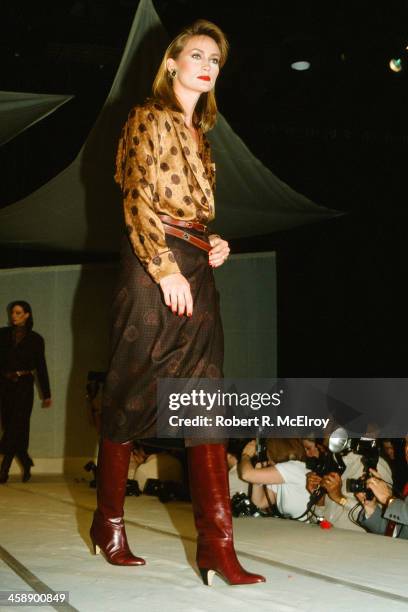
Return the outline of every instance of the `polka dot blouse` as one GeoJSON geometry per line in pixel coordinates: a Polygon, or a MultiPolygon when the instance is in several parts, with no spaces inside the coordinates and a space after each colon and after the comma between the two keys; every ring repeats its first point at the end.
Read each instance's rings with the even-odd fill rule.
{"type": "Polygon", "coordinates": [[[177,219],[200,222],[205,224],[214,218],[215,165],[211,161],[210,146],[203,132],[199,131],[198,145],[185,125],[182,113],[167,109],[156,103],[150,102],[131,110],[121,135],[117,154],[115,180],[122,187],[125,223],[134,252],[156,282],[166,275],[180,271],[172,252],[167,246],[165,233],[158,214],[165,214],[177,219]]]}

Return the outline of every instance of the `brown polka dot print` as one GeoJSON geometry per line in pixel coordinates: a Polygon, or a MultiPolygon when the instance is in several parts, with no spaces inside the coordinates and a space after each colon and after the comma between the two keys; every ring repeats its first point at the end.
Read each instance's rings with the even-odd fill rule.
{"type": "MultiPolygon", "coordinates": [[[[133,228],[133,219],[137,228],[150,228],[138,234],[135,229],[129,239],[135,253],[150,273],[149,277],[155,283],[162,271],[173,272],[178,260],[174,262],[166,255],[159,253],[169,253],[169,239],[164,232],[162,224],[157,221],[156,213],[166,214],[175,218],[195,220],[206,223],[213,218],[213,199],[211,171],[212,167],[210,152],[205,138],[198,127],[200,139],[198,147],[192,142],[187,126],[183,125],[183,118],[181,114],[166,110],[156,103],[147,103],[146,106],[136,108],[132,118],[126,124],[122,140],[119,145],[115,178],[122,187],[124,196],[123,203],[126,209],[126,222],[133,228]],[[159,255],[162,262],[158,265],[153,265],[152,260],[159,255]]],[[[171,243],[172,254],[175,246],[171,243]]]]}

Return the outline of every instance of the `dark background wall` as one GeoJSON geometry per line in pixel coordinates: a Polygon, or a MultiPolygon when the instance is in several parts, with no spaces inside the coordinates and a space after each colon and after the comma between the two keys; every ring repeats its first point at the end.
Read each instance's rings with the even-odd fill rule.
{"type": "MultiPolygon", "coordinates": [[[[278,345],[281,376],[405,376],[407,347],[405,290],[406,242],[407,77],[408,67],[396,75],[387,68],[391,56],[406,59],[408,3],[402,0],[380,3],[343,1],[255,0],[248,2],[185,0],[155,0],[154,5],[170,35],[199,16],[213,20],[225,30],[231,42],[231,55],[217,86],[219,107],[230,124],[259,159],[283,180],[318,203],[347,213],[340,219],[287,232],[233,243],[234,251],[276,249],[278,269],[278,345]],[[310,71],[299,73],[290,69],[290,60],[306,58],[312,62],[310,71]]],[[[117,69],[138,2],[134,0],[66,0],[57,3],[47,0],[31,3],[15,0],[2,4],[0,31],[1,90],[75,94],[75,100],[0,149],[1,170],[0,206],[10,204],[51,178],[73,160],[103,103],[117,69]]],[[[73,256],[3,251],[3,265],[71,262],[73,256]]],[[[88,260],[86,254],[73,259],[88,260]]]]}

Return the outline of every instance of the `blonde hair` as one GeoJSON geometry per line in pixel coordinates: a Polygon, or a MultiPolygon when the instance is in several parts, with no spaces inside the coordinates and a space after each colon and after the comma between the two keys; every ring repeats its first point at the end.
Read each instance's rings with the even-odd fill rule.
{"type": "MultiPolygon", "coordinates": [[[[194,36],[207,36],[213,39],[218,46],[220,51],[220,59],[219,66],[221,67],[225,64],[228,54],[229,45],[225,35],[219,27],[208,21],[200,19],[184,29],[179,34],[169,45],[165,53],[155,78],[152,88],[153,98],[158,102],[177,111],[183,111],[174,92],[172,80],[167,67],[167,62],[170,58],[176,60],[184,48],[190,38],[194,36]]],[[[208,92],[201,94],[195,109],[194,117],[194,121],[197,127],[201,127],[205,133],[212,128],[216,121],[217,108],[214,90],[208,92]]]]}
{"type": "Polygon", "coordinates": [[[269,438],[267,442],[267,454],[269,459],[274,463],[280,463],[292,460],[305,461],[305,452],[301,440],[297,438],[269,438]]]}

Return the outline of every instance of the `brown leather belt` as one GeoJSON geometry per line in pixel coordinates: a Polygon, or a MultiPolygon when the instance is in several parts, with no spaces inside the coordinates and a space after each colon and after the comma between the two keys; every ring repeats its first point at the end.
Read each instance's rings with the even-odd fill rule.
{"type": "Polygon", "coordinates": [[[16,371],[14,372],[1,372],[1,375],[5,378],[12,381],[13,382],[17,382],[20,378],[25,376],[32,375],[32,371],[16,371]]]}
{"type": "Polygon", "coordinates": [[[184,221],[179,219],[175,219],[168,215],[158,214],[158,217],[165,223],[175,226],[183,227],[193,229],[197,231],[205,233],[208,231],[207,226],[198,222],[190,221],[184,221]]]}
{"type": "Polygon", "coordinates": [[[166,234],[168,234],[184,240],[205,251],[208,252],[212,249],[211,245],[203,240],[187,232],[167,224],[163,222],[163,228],[166,234]]]}

